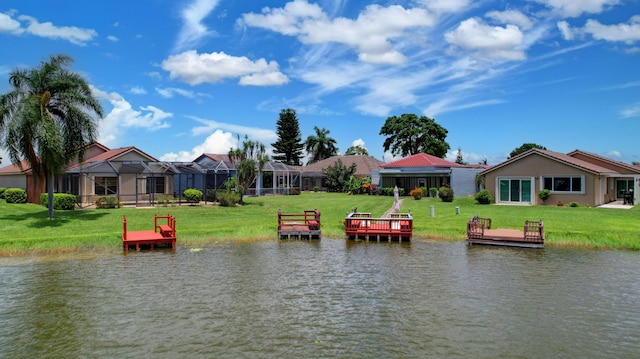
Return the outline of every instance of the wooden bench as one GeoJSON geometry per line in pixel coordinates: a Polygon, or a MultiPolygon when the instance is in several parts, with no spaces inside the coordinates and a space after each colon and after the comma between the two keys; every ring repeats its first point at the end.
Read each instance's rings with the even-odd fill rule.
{"type": "Polygon", "coordinates": [[[137,251],[143,246],[153,249],[155,245],[160,245],[165,244],[170,245],[174,250],[176,247],[176,221],[174,216],[170,215],[154,215],[154,230],[128,231],[127,226],[127,221],[126,216],[123,216],[123,231],[122,238],[124,251],[128,251],[129,247],[135,247],[136,251],[137,251]]]}

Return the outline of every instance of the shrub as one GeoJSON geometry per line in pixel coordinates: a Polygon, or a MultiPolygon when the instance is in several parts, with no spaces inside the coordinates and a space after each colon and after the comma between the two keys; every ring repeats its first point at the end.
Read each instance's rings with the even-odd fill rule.
{"type": "Polygon", "coordinates": [[[4,199],[4,193],[6,190],[6,188],[2,187],[0,187],[0,199],[4,199]]]}
{"type": "Polygon", "coordinates": [[[544,204],[546,201],[551,195],[551,191],[548,189],[544,189],[538,192],[538,198],[542,200],[544,204]]]}
{"type": "Polygon", "coordinates": [[[319,185],[318,187],[317,185],[313,187],[313,191],[316,192],[318,192],[320,188],[319,189],[319,185]]]}
{"type": "Polygon", "coordinates": [[[206,192],[206,200],[210,202],[215,202],[216,200],[216,189],[207,189],[206,192]]]}
{"type": "MultiPolygon", "coordinates": [[[[59,193],[53,193],[53,206],[54,210],[74,210],[76,205],[77,199],[75,195],[59,193]]],[[[43,193],[40,197],[40,204],[48,209],[48,193],[43,193]]]]}
{"type": "Polygon", "coordinates": [[[196,189],[190,188],[192,189],[185,189],[183,193],[183,195],[186,201],[192,203],[198,203],[203,200],[203,195],[202,191],[196,189]]]}
{"type": "Polygon", "coordinates": [[[580,206],[578,202],[571,202],[567,205],[570,207],[578,207],[580,206]]]}
{"type": "Polygon", "coordinates": [[[420,188],[417,187],[410,191],[409,195],[413,197],[415,200],[419,200],[422,198],[423,194],[423,190],[420,188]]]}
{"type": "Polygon", "coordinates": [[[474,199],[480,204],[489,204],[491,203],[493,199],[489,191],[485,189],[480,191],[475,194],[474,199]]]}
{"type": "Polygon", "coordinates": [[[436,188],[429,188],[428,193],[429,191],[429,195],[432,199],[433,198],[437,197],[438,193],[438,189],[436,188]]]}
{"type": "Polygon", "coordinates": [[[240,201],[240,194],[234,191],[226,190],[228,191],[223,191],[218,193],[217,198],[218,196],[218,202],[219,202],[221,206],[233,206],[240,201]]]}
{"type": "Polygon", "coordinates": [[[160,198],[156,200],[156,204],[157,204],[161,205],[165,207],[170,206],[174,206],[175,204],[175,198],[171,196],[161,196],[160,198]]]}
{"type": "Polygon", "coordinates": [[[121,208],[121,204],[116,196],[109,196],[107,197],[101,197],[96,200],[95,205],[96,203],[96,208],[106,209],[113,208],[121,208]]]}
{"type": "Polygon", "coordinates": [[[4,191],[4,197],[7,203],[26,203],[27,199],[27,196],[26,191],[20,188],[9,188],[4,191]]]}
{"type": "Polygon", "coordinates": [[[447,187],[440,187],[439,192],[438,190],[438,195],[443,202],[452,202],[454,198],[454,192],[451,188],[447,187]]]}

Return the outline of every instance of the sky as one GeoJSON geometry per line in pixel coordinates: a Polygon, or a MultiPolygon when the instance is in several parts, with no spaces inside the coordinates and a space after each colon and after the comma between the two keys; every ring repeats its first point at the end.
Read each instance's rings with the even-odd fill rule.
{"type": "MultiPolygon", "coordinates": [[[[640,0],[539,0],[517,1],[429,0],[391,1],[299,0],[286,1],[192,0],[148,0],[44,1],[0,0],[0,94],[11,90],[7,79],[13,69],[34,67],[55,54],[68,54],[75,60],[71,69],[83,75],[104,107],[104,118],[98,119],[99,141],[110,148],[134,146],[162,161],[192,161],[203,153],[228,153],[241,135],[269,145],[277,140],[276,125],[281,109],[296,109],[303,141],[314,132],[314,126],[327,129],[342,155],[352,144],[365,147],[370,155],[386,162],[398,158],[383,150],[384,137],[379,132],[388,117],[410,113],[429,117],[449,131],[446,140],[451,148],[446,158],[453,161],[459,149],[465,162],[496,164],[506,159],[511,151],[525,143],[535,143],[563,153],[579,149],[629,163],[640,162],[640,0]]],[[[5,166],[9,160],[5,151],[0,151],[5,166]]]]}

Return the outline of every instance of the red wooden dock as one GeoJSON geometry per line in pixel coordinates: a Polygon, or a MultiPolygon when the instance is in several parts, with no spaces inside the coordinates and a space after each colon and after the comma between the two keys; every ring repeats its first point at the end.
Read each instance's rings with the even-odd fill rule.
{"type": "Polygon", "coordinates": [[[320,212],[316,209],[312,210],[306,210],[302,213],[283,213],[278,209],[278,237],[281,239],[304,239],[320,239],[321,235],[321,229],[320,212]]]}
{"type": "Polygon", "coordinates": [[[410,241],[413,229],[413,219],[411,213],[394,213],[389,216],[391,217],[377,218],[372,217],[371,213],[357,212],[351,212],[345,219],[345,234],[348,239],[360,239],[382,241],[380,240],[391,241],[396,240],[400,242],[404,240],[410,241]]]}
{"type": "Polygon", "coordinates": [[[130,247],[135,247],[136,251],[140,250],[141,247],[148,247],[152,249],[157,245],[167,245],[174,249],[176,248],[176,222],[175,218],[171,214],[164,216],[154,215],[154,230],[132,231],[128,231],[126,216],[123,216],[123,231],[122,238],[124,251],[128,251],[130,247]]]}
{"type": "Polygon", "coordinates": [[[523,231],[515,229],[491,229],[491,218],[481,218],[476,216],[467,223],[467,243],[472,244],[482,244],[531,248],[544,248],[544,225],[542,221],[534,221],[526,220],[524,226],[523,231]]]}

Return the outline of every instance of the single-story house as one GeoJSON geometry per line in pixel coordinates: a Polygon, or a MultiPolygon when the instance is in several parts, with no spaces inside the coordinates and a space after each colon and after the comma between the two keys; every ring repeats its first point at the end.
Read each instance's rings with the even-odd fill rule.
{"type": "Polygon", "coordinates": [[[630,193],[635,197],[640,185],[640,168],[591,153],[579,150],[573,151],[567,154],[539,149],[531,149],[481,172],[480,175],[485,177],[485,185],[492,195],[496,203],[521,204],[540,204],[544,203],[538,198],[538,193],[545,188],[551,191],[551,197],[545,202],[554,204],[558,202],[566,203],[575,202],[585,205],[596,206],[622,199],[630,193]]]}
{"type": "Polygon", "coordinates": [[[449,186],[454,192],[454,196],[466,196],[475,194],[478,190],[478,185],[476,179],[477,174],[484,169],[480,166],[475,166],[463,165],[424,153],[419,153],[392,162],[381,164],[382,168],[379,173],[380,177],[380,187],[393,187],[404,188],[406,194],[416,187],[433,188],[439,188],[445,186],[449,186]]]}
{"type": "MultiPolygon", "coordinates": [[[[247,194],[252,195],[279,194],[292,194],[299,193],[300,189],[300,171],[296,168],[274,161],[268,161],[264,166],[261,174],[254,184],[247,190],[247,194]]],[[[208,154],[206,153],[201,155],[192,162],[207,170],[206,182],[206,187],[195,185],[194,188],[219,189],[224,188],[224,183],[236,173],[235,166],[227,154],[208,154]]]]}
{"type": "Polygon", "coordinates": [[[335,156],[304,166],[299,166],[295,167],[300,171],[302,190],[308,191],[313,190],[317,186],[322,191],[326,191],[326,176],[322,170],[335,165],[339,159],[346,168],[351,167],[354,163],[356,166],[355,177],[362,178],[371,177],[374,184],[379,182],[376,176],[383,162],[372,157],[364,155],[349,155],[347,156],[335,156]]]}
{"type": "MultiPolygon", "coordinates": [[[[117,196],[121,202],[128,202],[137,204],[146,203],[152,203],[159,195],[173,195],[173,183],[172,179],[174,172],[168,163],[161,162],[133,146],[114,149],[110,149],[99,143],[93,143],[86,146],[84,162],[80,163],[74,162],[69,165],[64,175],[55,177],[54,192],[72,194],[77,196],[79,205],[93,204],[97,198],[107,196],[117,196]]],[[[15,164],[0,169],[0,187],[15,187],[25,189],[30,196],[28,202],[39,203],[39,190],[35,191],[30,169],[25,163],[21,171],[15,164]]]]}

